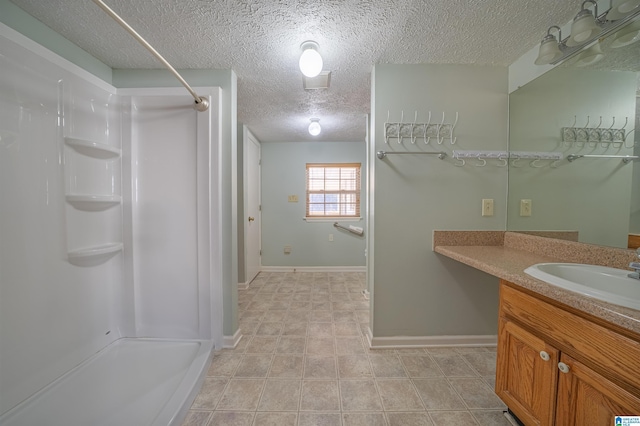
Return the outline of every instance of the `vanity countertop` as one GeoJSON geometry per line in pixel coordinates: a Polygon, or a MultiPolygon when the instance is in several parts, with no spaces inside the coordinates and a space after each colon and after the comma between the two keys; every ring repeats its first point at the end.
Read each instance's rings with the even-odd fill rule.
{"type": "Polygon", "coordinates": [[[633,255],[626,250],[595,246],[569,241],[563,241],[509,232],[503,232],[502,244],[496,231],[471,231],[465,235],[465,231],[434,231],[434,239],[433,248],[435,252],[510,282],[542,296],[546,299],[557,302],[613,324],[636,334],[640,334],[640,311],[604,302],[554,286],[530,276],[523,271],[532,264],[551,262],[568,262],[597,264],[619,268],[633,259],[633,255]],[[588,261],[584,256],[595,256],[599,261],[588,261]],[[570,250],[568,254],[563,254],[564,249],[570,250]],[[545,245],[552,245],[555,247],[542,247],[545,245]]]}

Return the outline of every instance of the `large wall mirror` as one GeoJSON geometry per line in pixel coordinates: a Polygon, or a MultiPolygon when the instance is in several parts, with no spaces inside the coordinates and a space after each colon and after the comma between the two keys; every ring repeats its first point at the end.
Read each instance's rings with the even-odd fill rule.
{"type": "Polygon", "coordinates": [[[599,41],[599,45],[570,58],[550,71],[516,90],[510,96],[510,153],[507,229],[513,231],[567,231],[565,237],[587,243],[626,248],[635,235],[640,234],[640,161],[621,158],[640,155],[640,133],[636,130],[640,124],[640,17],[614,33],[599,41]],[[558,161],[532,157],[532,153],[562,153],[563,159],[558,161]],[[529,158],[517,159],[518,152],[529,152],[529,158]],[[598,55],[588,57],[589,53],[598,55]]]}

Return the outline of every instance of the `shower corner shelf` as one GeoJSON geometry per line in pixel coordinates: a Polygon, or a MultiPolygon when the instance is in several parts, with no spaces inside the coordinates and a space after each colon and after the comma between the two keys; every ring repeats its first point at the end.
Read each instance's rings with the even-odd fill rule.
{"type": "Polygon", "coordinates": [[[79,266],[93,266],[104,262],[119,252],[123,250],[123,243],[110,243],[104,245],[89,247],[86,248],[68,252],[68,259],[70,263],[79,266]]]}
{"type": "Polygon", "coordinates": [[[121,150],[106,144],[77,138],[65,137],[65,143],[73,148],[78,152],[84,155],[96,158],[104,159],[108,159],[120,157],[121,153],[121,150]]]}
{"type": "Polygon", "coordinates": [[[69,194],[66,197],[66,201],[77,209],[88,211],[96,211],[105,210],[121,203],[122,201],[122,197],[117,195],[91,195],[69,194]]]}

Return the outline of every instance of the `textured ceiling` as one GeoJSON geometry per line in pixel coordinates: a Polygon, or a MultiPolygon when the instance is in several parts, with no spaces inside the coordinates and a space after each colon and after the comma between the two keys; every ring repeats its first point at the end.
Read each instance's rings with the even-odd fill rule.
{"type": "MultiPolygon", "coordinates": [[[[366,115],[370,110],[370,72],[375,63],[411,64],[416,63],[468,64],[507,66],[540,41],[549,26],[568,22],[580,8],[579,0],[190,0],[106,0],[107,4],[136,30],[177,69],[233,69],[238,77],[238,121],[248,125],[261,141],[364,141],[366,115]],[[302,87],[302,77],[297,67],[301,42],[311,39],[319,43],[326,70],[332,71],[329,90],[305,91],[302,87]],[[305,131],[310,117],[319,117],[324,131],[315,139],[305,131]]],[[[15,4],[111,67],[136,69],[163,68],[156,60],[90,0],[10,0],[15,4]]]]}

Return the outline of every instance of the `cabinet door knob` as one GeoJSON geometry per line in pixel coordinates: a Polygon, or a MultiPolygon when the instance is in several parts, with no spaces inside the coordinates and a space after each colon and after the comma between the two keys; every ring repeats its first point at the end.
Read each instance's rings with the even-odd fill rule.
{"type": "Polygon", "coordinates": [[[558,365],[559,370],[563,373],[569,373],[570,369],[570,367],[566,364],[562,362],[559,362],[558,365]]]}
{"type": "Polygon", "coordinates": [[[256,219],[253,217],[249,217],[248,220],[250,222],[254,221],[256,219]]]}
{"type": "Polygon", "coordinates": [[[549,361],[550,359],[550,358],[549,354],[545,351],[540,351],[540,357],[545,361],[549,361]]]}

